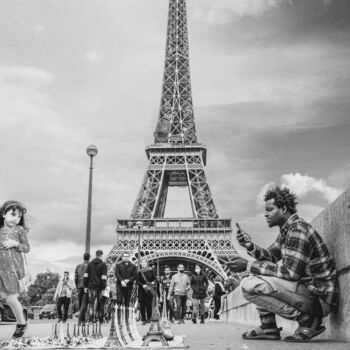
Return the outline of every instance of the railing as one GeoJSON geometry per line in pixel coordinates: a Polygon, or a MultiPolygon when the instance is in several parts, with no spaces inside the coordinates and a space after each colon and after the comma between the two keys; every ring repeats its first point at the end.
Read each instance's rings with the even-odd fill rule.
{"type": "Polygon", "coordinates": [[[142,222],[140,227],[141,230],[154,229],[168,229],[172,230],[181,229],[196,229],[200,230],[205,229],[231,229],[231,219],[180,219],[174,218],[172,219],[147,219],[143,220],[129,219],[122,220],[124,219],[117,220],[118,225],[116,229],[138,229],[138,223],[142,222]]]}

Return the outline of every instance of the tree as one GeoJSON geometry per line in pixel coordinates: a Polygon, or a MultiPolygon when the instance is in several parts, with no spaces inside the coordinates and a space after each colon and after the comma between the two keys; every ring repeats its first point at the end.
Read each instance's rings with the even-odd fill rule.
{"type": "Polygon", "coordinates": [[[30,305],[44,305],[48,303],[53,303],[53,296],[57,285],[59,281],[60,277],[58,273],[54,273],[49,270],[45,272],[37,274],[36,278],[33,284],[29,286],[28,292],[28,296],[30,305]]]}

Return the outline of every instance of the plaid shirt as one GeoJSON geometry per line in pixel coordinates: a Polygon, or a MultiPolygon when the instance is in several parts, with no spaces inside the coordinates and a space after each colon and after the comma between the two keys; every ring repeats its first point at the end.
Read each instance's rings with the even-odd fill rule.
{"type": "Polygon", "coordinates": [[[281,229],[276,241],[267,249],[262,248],[254,244],[252,249],[248,250],[248,254],[259,260],[252,263],[250,270],[251,274],[270,276],[292,281],[300,281],[307,285],[308,289],[313,295],[317,295],[330,305],[337,305],[338,301],[335,263],[320,235],[312,227],[312,226],[296,214],[290,217],[286,223],[281,229]],[[281,264],[276,263],[282,260],[281,264]]]}

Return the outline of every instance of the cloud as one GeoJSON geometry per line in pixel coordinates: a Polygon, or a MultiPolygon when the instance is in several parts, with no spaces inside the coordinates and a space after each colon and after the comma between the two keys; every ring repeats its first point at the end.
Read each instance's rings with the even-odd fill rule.
{"type": "Polygon", "coordinates": [[[20,87],[28,87],[26,86],[37,88],[44,87],[52,84],[55,80],[55,75],[42,69],[37,67],[19,66],[0,66],[0,84],[12,85],[16,85],[20,87]]]}
{"type": "Polygon", "coordinates": [[[232,21],[236,18],[247,16],[251,16],[255,17],[259,16],[263,14],[271,8],[275,7],[286,1],[280,0],[222,0],[219,2],[215,2],[208,0],[203,0],[200,5],[201,7],[195,10],[194,15],[195,20],[200,21],[205,21],[212,24],[219,23],[228,22],[232,21]]]}
{"type": "Polygon", "coordinates": [[[323,197],[330,203],[334,201],[342,192],[342,190],[327,185],[325,181],[321,179],[317,179],[313,177],[306,175],[302,175],[298,173],[292,174],[286,174],[281,176],[282,187],[288,187],[300,197],[304,197],[311,192],[320,194],[323,197]]]}
{"type": "MultiPolygon", "coordinates": [[[[307,175],[302,175],[299,173],[292,173],[288,174],[281,175],[281,187],[287,187],[299,197],[305,197],[309,194],[317,194],[324,198],[329,203],[333,202],[342,192],[342,190],[328,185],[324,180],[315,178],[307,175]]],[[[269,182],[262,187],[257,196],[257,201],[258,205],[262,206],[263,202],[263,197],[267,190],[272,188],[277,185],[273,182],[269,182]]],[[[318,208],[312,212],[318,211],[320,207],[316,207],[318,208]]]]}
{"type": "Polygon", "coordinates": [[[94,51],[88,51],[90,52],[86,52],[85,57],[90,64],[97,64],[101,62],[101,58],[99,54],[94,51]]]}
{"type": "Polygon", "coordinates": [[[32,29],[35,35],[37,36],[41,36],[45,29],[45,27],[43,25],[39,24],[35,24],[32,29]]]}

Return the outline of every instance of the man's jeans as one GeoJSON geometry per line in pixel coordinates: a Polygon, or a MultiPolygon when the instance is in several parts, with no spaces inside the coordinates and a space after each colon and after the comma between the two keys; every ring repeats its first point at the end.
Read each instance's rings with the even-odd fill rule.
{"type": "Polygon", "coordinates": [[[88,293],[86,293],[84,292],[82,300],[82,302],[79,313],[79,322],[85,322],[86,320],[87,308],[89,301],[88,297],[88,293]]]}
{"type": "Polygon", "coordinates": [[[193,299],[193,311],[192,318],[195,319],[198,312],[199,317],[204,318],[205,314],[205,306],[204,308],[205,302],[205,298],[201,298],[203,299],[193,299]]]}
{"type": "Polygon", "coordinates": [[[57,306],[58,318],[64,320],[62,321],[66,321],[68,317],[68,312],[71,299],[67,297],[59,297],[57,302],[57,306]],[[62,305],[64,306],[64,310],[63,317],[62,316],[62,305]]]}
{"type": "Polygon", "coordinates": [[[175,295],[176,307],[176,319],[179,320],[184,320],[186,315],[187,297],[187,295],[175,295]]]}
{"type": "Polygon", "coordinates": [[[133,289],[132,287],[123,287],[119,284],[118,283],[116,288],[117,290],[117,304],[120,305],[127,307],[129,307],[131,297],[133,289]]]}
{"type": "Polygon", "coordinates": [[[79,310],[80,310],[82,305],[84,294],[84,289],[85,288],[81,287],[79,288],[78,289],[78,300],[79,310]]]}
{"type": "MultiPolygon", "coordinates": [[[[264,318],[273,322],[275,313],[283,318],[293,320],[298,320],[305,315],[300,309],[300,307],[296,308],[296,306],[301,305],[300,300],[304,300],[302,303],[311,309],[312,300],[311,299],[311,295],[306,286],[298,281],[288,281],[276,277],[262,276],[249,276],[243,279],[240,285],[242,293],[245,299],[257,305],[257,310],[263,323],[265,323],[264,318]]],[[[327,316],[330,313],[331,309],[330,305],[320,300],[321,306],[322,306],[323,316],[327,316]]]]}
{"type": "Polygon", "coordinates": [[[95,322],[100,321],[100,323],[103,319],[103,314],[101,308],[101,296],[102,290],[90,289],[88,290],[89,300],[89,322],[95,322]]]}

